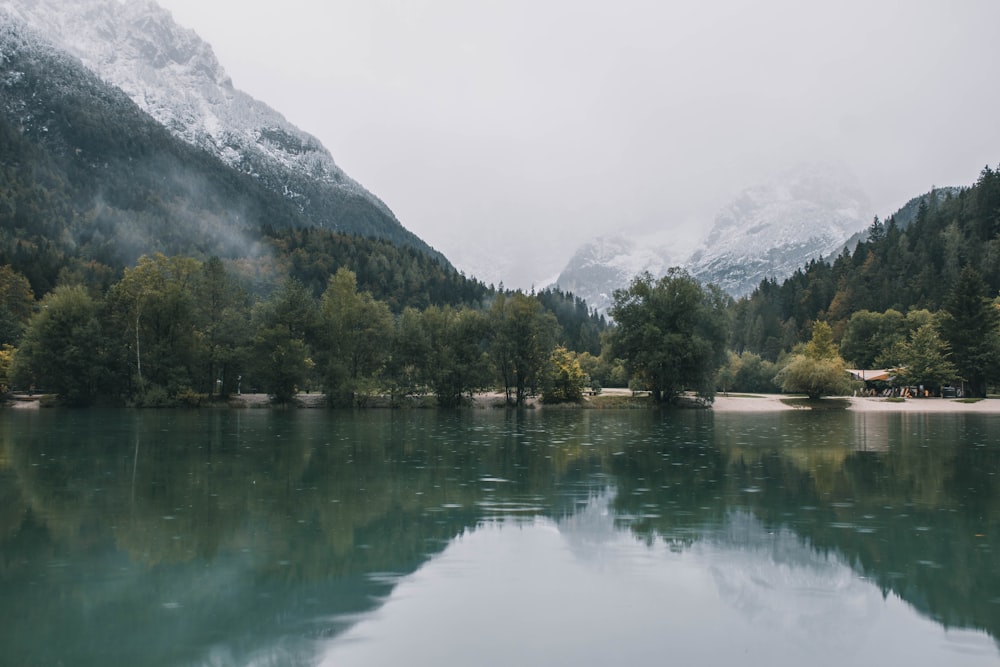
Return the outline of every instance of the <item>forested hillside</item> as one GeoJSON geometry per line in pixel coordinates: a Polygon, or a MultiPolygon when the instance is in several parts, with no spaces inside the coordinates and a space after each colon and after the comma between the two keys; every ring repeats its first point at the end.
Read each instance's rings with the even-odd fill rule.
{"type": "Polygon", "coordinates": [[[875,218],[866,238],[851,251],[847,249],[831,262],[814,260],[783,282],[763,281],[751,296],[736,303],[733,347],[738,351],[749,350],[775,360],[781,351],[807,339],[813,320],[828,320],[836,333],[842,333],[848,320],[858,311],[906,311],[918,309],[938,310],[942,308],[966,266],[980,273],[986,292],[995,297],[1000,289],[1000,173],[986,166],[974,186],[943,198],[928,195],[920,199],[912,223],[904,227],[894,215],[883,221],[875,218]]]}
{"type": "Polygon", "coordinates": [[[993,301],[1000,291],[1000,172],[986,166],[974,186],[958,191],[952,189],[931,192],[887,220],[874,219],[864,239],[829,262],[814,260],[781,284],[764,280],[752,295],[734,304],[731,346],[735,353],[755,355],[772,363],[795,346],[808,340],[816,322],[825,322],[846,362],[858,368],[910,368],[908,379],[932,387],[959,380],[967,381],[975,393],[984,394],[1000,373],[1000,315],[993,301]],[[929,359],[936,360],[936,367],[922,370],[923,376],[912,370],[929,359]]]}
{"type": "Polygon", "coordinates": [[[81,64],[13,23],[0,25],[0,264],[9,264],[26,275],[39,295],[53,289],[63,271],[107,284],[111,277],[144,253],[187,254],[195,257],[256,258],[273,250],[261,244],[261,229],[335,229],[417,250],[437,261],[445,271],[453,271],[447,261],[397,224],[382,224],[379,212],[366,202],[348,196],[307,207],[297,199],[286,199],[248,175],[230,168],[211,155],[180,141],[139,109],[122,92],[101,82],[81,64]]]}

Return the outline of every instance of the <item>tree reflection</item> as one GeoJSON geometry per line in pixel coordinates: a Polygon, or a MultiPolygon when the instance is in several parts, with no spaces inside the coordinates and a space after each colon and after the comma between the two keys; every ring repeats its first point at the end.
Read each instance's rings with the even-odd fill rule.
{"type": "Polygon", "coordinates": [[[733,516],[752,516],[769,530],[790,531],[821,553],[834,551],[866,577],[945,625],[978,628],[1000,637],[1000,573],[995,569],[994,543],[1000,533],[1000,500],[994,472],[1000,470],[999,425],[987,417],[784,413],[763,416],[644,411],[609,413],[583,411],[330,413],[325,411],[85,412],[44,411],[33,415],[9,415],[0,426],[0,644],[41,664],[77,655],[76,665],[135,659],[148,665],[151,644],[164,664],[194,660],[224,638],[228,651],[251,652],[293,636],[301,645],[341,631],[357,614],[375,608],[400,576],[413,572],[456,537],[496,517],[539,514],[561,519],[610,489],[617,521],[645,540],[684,549],[701,540],[739,540],[729,528],[733,516]],[[93,645],[97,627],[132,632],[133,639],[113,648],[93,645]],[[57,626],[62,654],[50,655],[57,626]]]}
{"type": "Polygon", "coordinates": [[[646,538],[691,543],[718,531],[727,512],[749,511],[772,529],[789,528],[820,551],[834,550],[886,592],[891,591],[945,626],[981,629],[1000,637],[996,603],[1000,590],[1000,574],[995,566],[995,539],[1000,530],[1000,508],[995,471],[1000,470],[1000,450],[995,445],[1000,426],[986,418],[895,415],[801,415],[793,413],[763,421],[741,416],[750,423],[736,426],[730,416],[715,416],[698,445],[681,444],[669,428],[656,447],[637,448],[615,463],[614,472],[620,488],[614,506],[620,516],[643,518],[629,522],[632,529],[646,538]],[[880,435],[877,451],[857,450],[860,419],[880,435]],[[779,423],[772,438],[749,438],[756,429],[773,429],[779,423]],[[655,516],[644,510],[651,506],[665,509],[655,516]]]}

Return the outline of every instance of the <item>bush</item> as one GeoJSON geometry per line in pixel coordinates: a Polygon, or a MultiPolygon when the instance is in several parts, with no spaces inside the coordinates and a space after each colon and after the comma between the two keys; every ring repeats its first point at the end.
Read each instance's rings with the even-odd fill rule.
{"type": "Polygon", "coordinates": [[[812,399],[816,399],[823,395],[846,395],[850,393],[852,385],[850,379],[846,373],[843,362],[838,358],[816,358],[804,355],[795,355],[792,359],[775,377],[775,381],[780,384],[783,390],[790,393],[804,393],[812,399]]]}
{"type": "Polygon", "coordinates": [[[199,407],[209,399],[208,394],[197,392],[190,388],[186,388],[177,393],[176,398],[176,402],[181,405],[189,407],[199,407]]]}

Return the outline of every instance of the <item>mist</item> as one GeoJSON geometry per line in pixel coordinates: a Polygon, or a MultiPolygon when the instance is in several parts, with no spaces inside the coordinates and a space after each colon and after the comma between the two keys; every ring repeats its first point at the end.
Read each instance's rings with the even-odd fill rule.
{"type": "Polygon", "coordinates": [[[962,2],[847,2],[823,6],[786,0],[758,3],[733,0],[709,5],[638,0],[468,3],[457,0],[375,1],[353,0],[324,4],[293,0],[278,5],[256,2],[160,0],[177,20],[211,43],[235,85],[279,110],[293,123],[320,138],[343,169],[388,204],[402,223],[468,274],[512,287],[539,286],[556,275],[581,241],[609,232],[656,238],[680,249],[706,236],[720,207],[743,189],[766,181],[801,162],[835,162],[853,172],[872,200],[872,215],[885,216],[933,186],[970,185],[984,166],[1000,163],[999,88],[990,80],[1000,49],[993,33],[1000,22],[1000,4],[989,0],[962,2]]]}

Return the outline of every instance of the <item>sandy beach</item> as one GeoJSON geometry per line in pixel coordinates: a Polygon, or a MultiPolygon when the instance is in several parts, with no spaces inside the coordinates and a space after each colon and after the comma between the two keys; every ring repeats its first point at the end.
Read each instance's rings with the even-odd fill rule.
{"type": "MultiPolygon", "coordinates": [[[[971,404],[952,399],[933,398],[909,399],[902,402],[894,402],[881,398],[855,397],[837,397],[820,400],[847,401],[849,410],[863,412],[894,412],[977,413],[1000,414],[1000,399],[985,399],[971,404]]],[[[792,406],[782,400],[790,397],[779,395],[737,395],[727,396],[718,394],[711,409],[720,412],[760,412],[805,409],[809,408],[792,406]]]]}

